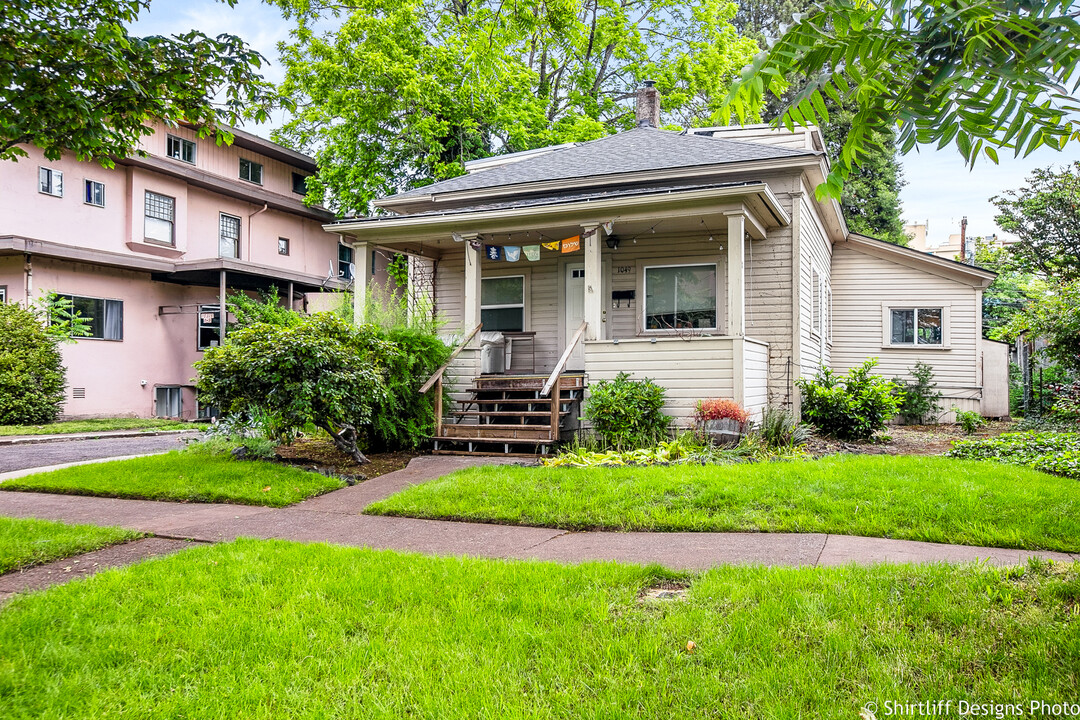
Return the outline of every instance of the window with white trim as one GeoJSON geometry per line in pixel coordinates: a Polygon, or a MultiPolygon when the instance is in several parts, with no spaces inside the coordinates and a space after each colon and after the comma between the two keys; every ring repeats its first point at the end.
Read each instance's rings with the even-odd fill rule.
{"type": "Polygon", "coordinates": [[[717,267],[715,263],[655,266],[645,266],[644,271],[644,289],[645,301],[643,305],[644,318],[643,327],[647,330],[688,329],[716,330],[717,326],[717,267]]]}
{"type": "Polygon", "coordinates": [[[5,304],[7,300],[7,286],[0,286],[0,304],[5,304]]]}
{"type": "Polygon", "coordinates": [[[819,337],[823,334],[824,320],[824,285],[820,274],[815,267],[811,266],[811,302],[812,306],[811,331],[813,335],[819,337]]]}
{"type": "Polygon", "coordinates": [[[891,345],[932,346],[944,346],[944,308],[937,308],[890,308],[890,333],[889,337],[891,345]]]}
{"type": "Polygon", "coordinates": [[[174,230],[175,222],[175,198],[163,195],[147,190],[144,199],[144,240],[173,246],[175,242],[174,230]]]}
{"type": "Polygon", "coordinates": [[[167,135],[167,156],[174,159],[190,164],[195,164],[196,160],[196,142],[171,135],[167,135]]]}
{"type": "Polygon", "coordinates": [[[338,276],[344,280],[352,280],[354,275],[354,249],[350,246],[339,244],[338,272],[338,276]]]}
{"type": "Polygon", "coordinates": [[[485,331],[495,331],[522,332],[525,326],[525,275],[513,275],[481,278],[481,322],[485,331]]]}
{"type": "Polygon", "coordinates": [[[123,341],[123,301],[66,294],[59,294],[59,297],[66,298],[71,304],[71,311],[86,321],[90,334],[82,338],[116,341],[123,341]]]}
{"type": "Polygon", "coordinates": [[[98,207],[105,207],[105,184],[87,179],[84,182],[84,203],[98,207]]]}
{"type": "Polygon", "coordinates": [[[198,309],[198,350],[202,351],[220,344],[220,305],[214,304],[212,305],[200,305],[198,309]]]}
{"type": "Polygon", "coordinates": [[[241,221],[239,217],[228,215],[222,212],[219,216],[219,257],[228,258],[238,258],[239,254],[241,221]]]}
{"type": "Polygon", "coordinates": [[[63,197],[63,172],[45,167],[39,167],[39,192],[45,194],[57,197],[63,197]]]}
{"type": "Polygon", "coordinates": [[[256,162],[241,158],[239,162],[239,178],[252,183],[261,185],[263,168],[262,164],[256,162]]]}

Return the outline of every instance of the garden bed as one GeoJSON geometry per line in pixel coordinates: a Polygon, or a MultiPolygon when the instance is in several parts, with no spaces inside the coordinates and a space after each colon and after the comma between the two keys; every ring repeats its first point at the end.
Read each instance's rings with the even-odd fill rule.
{"type": "Polygon", "coordinates": [[[11,600],[0,614],[0,715],[7,717],[271,717],[562,718],[779,717],[856,718],[863,706],[954,698],[983,703],[1076,702],[1075,668],[1080,666],[1080,616],[1074,611],[1080,570],[1074,565],[1041,564],[1006,572],[981,566],[894,566],[814,568],[723,567],[698,575],[676,575],[654,568],[597,563],[578,566],[418,556],[329,546],[245,540],[196,549],[11,600]],[[679,587],[660,598],[650,588],[679,587]]]}
{"type": "Polygon", "coordinates": [[[565,467],[522,468],[505,466],[472,468],[411,488],[370,506],[365,513],[551,527],[570,530],[764,532],[829,533],[971,545],[1080,552],[1080,489],[1074,482],[1025,468],[936,457],[874,457],[846,455],[817,460],[724,465],[571,468],[565,467]]]}
{"type": "Polygon", "coordinates": [[[318,472],[330,472],[359,481],[372,478],[402,469],[414,458],[422,454],[415,451],[405,451],[367,454],[370,464],[358,464],[335,447],[331,440],[316,438],[301,438],[288,445],[282,445],[276,448],[276,454],[282,462],[318,472]]]}
{"type": "Polygon", "coordinates": [[[991,438],[1014,430],[1016,425],[1011,421],[996,421],[987,423],[972,435],[966,435],[959,426],[950,424],[888,426],[884,432],[868,441],[841,441],[817,435],[806,444],[806,451],[815,458],[837,453],[845,453],[879,455],[940,455],[951,449],[953,443],[959,440],[991,438]]]}

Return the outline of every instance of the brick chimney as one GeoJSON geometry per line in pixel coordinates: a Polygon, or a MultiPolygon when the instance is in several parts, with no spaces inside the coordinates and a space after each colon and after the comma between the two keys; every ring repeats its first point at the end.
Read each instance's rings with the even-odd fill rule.
{"type": "Polygon", "coordinates": [[[636,97],[636,123],[638,127],[648,127],[659,128],[660,122],[660,93],[655,87],[655,80],[645,80],[642,87],[637,90],[636,97]]]}

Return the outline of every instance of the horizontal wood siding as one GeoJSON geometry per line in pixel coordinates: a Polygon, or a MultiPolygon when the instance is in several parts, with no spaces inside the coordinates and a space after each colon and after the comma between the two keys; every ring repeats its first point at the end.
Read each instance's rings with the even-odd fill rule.
{"type": "Polygon", "coordinates": [[[747,338],[744,342],[744,406],[751,414],[751,418],[760,418],[761,411],[769,404],[768,391],[769,356],[769,345],[747,338]]]}
{"type": "MultiPolygon", "coordinates": [[[[823,337],[814,326],[813,300],[814,296],[813,274],[816,269],[827,288],[831,286],[831,260],[832,248],[812,202],[812,189],[802,196],[800,212],[800,327],[801,359],[800,376],[814,376],[823,365],[827,366],[830,361],[830,348],[827,339],[827,329],[823,337]]],[[[824,292],[822,298],[826,329],[830,320],[824,292]]]]}
{"type": "Polygon", "coordinates": [[[910,370],[919,359],[934,368],[934,379],[944,397],[942,404],[947,412],[954,403],[964,409],[977,409],[982,392],[978,374],[980,335],[979,325],[981,309],[978,290],[966,284],[858,251],[844,244],[838,244],[833,254],[833,291],[834,317],[832,367],[841,373],[869,358],[879,358],[879,363],[873,372],[885,377],[910,377],[910,370]],[[882,308],[891,306],[948,307],[949,349],[885,348],[886,334],[882,308]]]}
{"type": "Polygon", "coordinates": [[[589,383],[613,379],[620,372],[626,372],[636,379],[648,378],[667,389],[665,412],[676,418],[677,425],[685,427],[691,423],[698,399],[716,397],[733,398],[733,341],[729,338],[694,338],[689,340],[659,339],[655,343],[644,339],[627,340],[616,343],[609,341],[592,341],[585,344],[586,373],[589,383]]]}

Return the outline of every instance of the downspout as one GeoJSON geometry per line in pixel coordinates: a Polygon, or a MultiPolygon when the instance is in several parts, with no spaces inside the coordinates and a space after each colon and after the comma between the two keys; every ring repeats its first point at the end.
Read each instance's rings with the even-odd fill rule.
{"type": "Polygon", "coordinates": [[[30,253],[24,254],[24,286],[26,307],[29,308],[32,301],[33,289],[33,272],[32,257],[30,253]]]}
{"type": "Polygon", "coordinates": [[[247,259],[251,262],[252,224],[252,219],[256,216],[268,210],[268,205],[264,203],[263,207],[253,213],[248,215],[248,225],[247,240],[248,244],[247,259]]]}

